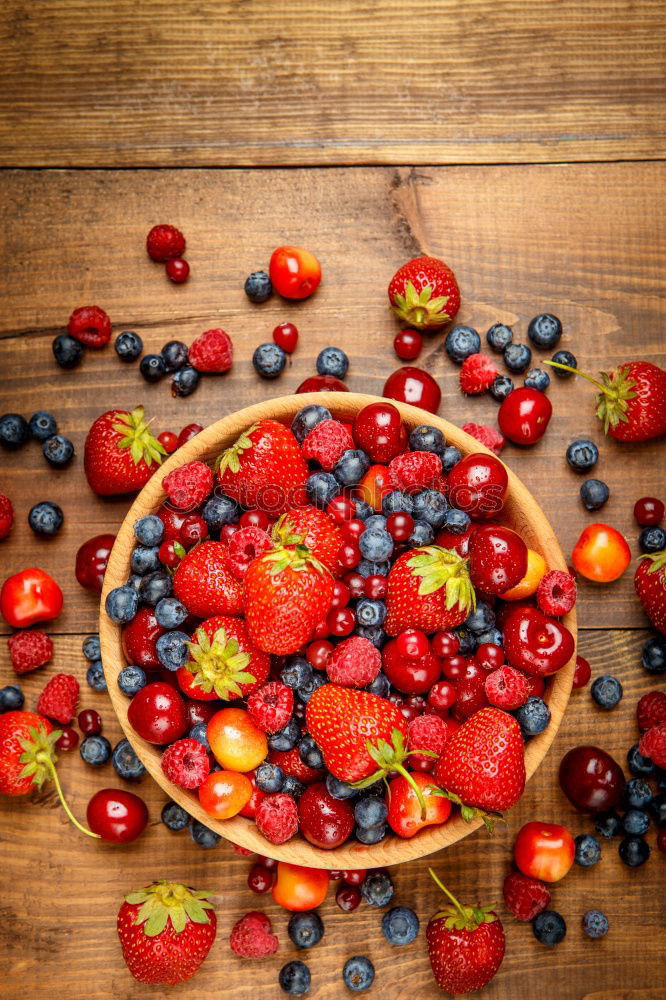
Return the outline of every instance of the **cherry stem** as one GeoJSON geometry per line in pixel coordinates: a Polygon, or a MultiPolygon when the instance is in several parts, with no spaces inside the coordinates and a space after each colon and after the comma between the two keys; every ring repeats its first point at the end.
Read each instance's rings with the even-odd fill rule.
{"type": "Polygon", "coordinates": [[[586,379],[594,385],[605,394],[608,394],[607,390],[599,381],[588,374],[568,365],[563,364],[545,359],[544,364],[550,366],[576,374],[586,379]]]}
{"type": "Polygon", "coordinates": [[[461,905],[453,895],[443,884],[435,873],[433,869],[429,868],[429,873],[438,887],[440,888],[455,906],[465,921],[469,918],[463,909],[461,905]]]}
{"type": "Polygon", "coordinates": [[[48,754],[41,752],[36,755],[35,759],[46,767],[55,786],[58,796],[67,816],[76,828],[86,835],[95,839],[101,839],[99,834],[94,833],[82,825],[76,818],[71,811],[64,796],[55,767],[52,760],[48,754]]]}
{"type": "Polygon", "coordinates": [[[421,820],[425,819],[427,810],[424,796],[421,789],[415,781],[411,773],[407,771],[405,767],[401,764],[396,762],[391,765],[391,769],[395,770],[405,778],[414,791],[421,807],[421,820]]]}

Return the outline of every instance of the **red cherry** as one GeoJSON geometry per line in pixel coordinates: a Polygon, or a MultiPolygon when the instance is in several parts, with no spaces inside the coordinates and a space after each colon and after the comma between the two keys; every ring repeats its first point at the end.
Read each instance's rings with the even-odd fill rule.
{"type": "Polygon", "coordinates": [[[143,800],[131,792],[114,789],[101,789],[90,799],[87,809],[87,820],[89,828],[107,842],[119,844],[131,843],[139,837],[147,825],[149,817],[148,810],[143,800]]]}
{"type": "Polygon", "coordinates": [[[196,701],[188,698],[185,702],[185,706],[187,721],[187,730],[191,729],[193,726],[204,723],[208,723],[212,717],[216,714],[219,709],[219,705],[213,702],[196,701]]]}
{"type": "MultiPolygon", "coordinates": [[[[372,596],[366,592],[366,581],[359,573],[350,572],[345,574],[344,579],[345,582],[350,589],[352,599],[357,599],[361,597],[366,593],[368,596],[372,596]]],[[[367,580],[374,579],[374,578],[371,577],[367,580]]]]}
{"type": "Polygon", "coordinates": [[[94,593],[101,593],[105,573],[112,547],[115,541],[115,535],[107,533],[95,536],[89,539],[80,546],[77,552],[75,562],[75,571],[76,579],[82,587],[94,593]]]}
{"type": "Polygon", "coordinates": [[[239,523],[241,527],[256,527],[266,532],[269,528],[270,522],[266,513],[258,510],[245,511],[241,516],[239,523]]]}
{"type": "Polygon", "coordinates": [[[352,569],[356,567],[361,560],[361,555],[360,550],[357,545],[351,542],[346,542],[340,547],[337,558],[340,565],[343,569],[352,569]]]}
{"type": "Polygon", "coordinates": [[[166,262],[165,269],[168,278],[174,283],[183,283],[187,281],[190,271],[190,267],[187,261],[182,258],[174,258],[166,262]]]}
{"type": "Polygon", "coordinates": [[[575,841],[570,832],[560,825],[533,821],[524,825],[519,832],[514,845],[514,854],[516,865],[524,875],[550,883],[560,881],[568,872],[574,863],[575,851],[575,841]]]}
{"type": "Polygon", "coordinates": [[[80,730],[85,735],[96,734],[102,732],[102,721],[98,712],[93,709],[87,709],[80,712],[77,719],[80,730]]]}
{"type": "Polygon", "coordinates": [[[665,511],[664,503],[659,499],[651,497],[643,497],[636,501],[634,508],[634,516],[637,522],[641,527],[658,525],[662,521],[665,511]]]}
{"type": "Polygon", "coordinates": [[[491,671],[501,666],[505,663],[505,656],[502,647],[496,645],[491,643],[482,643],[477,648],[475,652],[475,659],[484,670],[491,671]]]}
{"type": "Polygon", "coordinates": [[[273,251],[269,264],[269,274],[272,285],[276,292],[283,298],[301,300],[310,296],[317,288],[321,280],[321,266],[317,258],[312,252],[302,248],[293,246],[280,246],[273,251]]]}
{"type": "Polygon", "coordinates": [[[354,421],[353,434],[356,444],[368,454],[373,462],[387,464],[405,449],[407,442],[406,433],[398,410],[391,403],[372,403],[360,410],[354,421]]]}
{"type": "Polygon", "coordinates": [[[312,392],[339,391],[349,392],[349,388],[337,377],[329,375],[315,375],[307,378],[302,382],[296,390],[296,394],[312,392]]]}
{"type": "Polygon", "coordinates": [[[406,329],[395,335],[393,344],[396,355],[403,361],[415,360],[419,355],[422,349],[423,339],[421,335],[418,331],[410,329],[406,329]]]}
{"type": "Polygon", "coordinates": [[[528,697],[534,696],[535,697],[542,697],[544,693],[546,685],[545,679],[543,677],[536,675],[526,675],[528,682],[528,697]]]}
{"type": "Polygon", "coordinates": [[[465,675],[458,681],[456,691],[456,699],[453,709],[453,716],[457,721],[462,722],[488,704],[488,700],[485,687],[485,674],[472,660],[472,664],[468,664],[465,675]],[[480,670],[478,674],[470,674],[471,665],[480,670]]]}
{"type": "Polygon", "coordinates": [[[272,887],[274,880],[274,875],[272,871],[259,864],[255,864],[250,869],[247,879],[247,883],[250,890],[258,894],[262,894],[268,892],[272,887]]]}
{"type": "Polygon", "coordinates": [[[128,710],[128,719],[133,728],[143,739],[155,744],[165,744],[173,742],[183,735],[187,727],[187,716],[184,700],[174,688],[162,682],[153,682],[141,689],[131,700],[128,710]]]}
{"type": "Polygon", "coordinates": [[[441,711],[448,711],[454,704],[457,696],[456,687],[449,681],[438,681],[431,689],[427,697],[427,704],[441,711]]]}
{"type": "Polygon", "coordinates": [[[192,516],[192,512],[187,512],[174,509],[168,506],[164,505],[156,512],[157,516],[161,519],[164,525],[163,542],[179,540],[181,531],[185,520],[192,516]]]}
{"type": "Polygon", "coordinates": [[[172,454],[178,447],[178,438],[176,434],[170,431],[164,431],[158,435],[158,440],[163,446],[168,454],[172,454]]]}
{"type": "Polygon", "coordinates": [[[408,513],[393,513],[387,519],[386,528],[393,539],[397,542],[404,542],[409,539],[414,529],[414,519],[408,513]]]}
{"type": "Polygon", "coordinates": [[[343,525],[347,522],[355,518],[356,509],[353,500],[349,497],[341,495],[331,500],[327,506],[326,511],[329,516],[337,525],[343,525]]]}
{"type": "Polygon", "coordinates": [[[504,465],[495,456],[475,453],[464,457],[450,472],[448,478],[449,498],[451,503],[455,508],[465,511],[474,521],[485,521],[497,518],[503,509],[508,482],[508,474],[504,465]]]}
{"type": "Polygon", "coordinates": [[[337,637],[342,637],[350,635],[354,628],[356,623],[356,618],[353,610],[347,606],[340,608],[332,608],[327,615],[326,623],[331,634],[337,637]]]}
{"type": "Polygon", "coordinates": [[[339,846],[349,838],[354,826],[354,812],[349,802],[335,799],[331,796],[323,782],[318,782],[307,787],[298,802],[299,827],[303,836],[315,846],[324,849],[333,849],[339,846]]]}
{"type": "Polygon", "coordinates": [[[279,324],[274,328],[272,336],[275,344],[283,349],[286,353],[290,354],[294,352],[296,348],[299,336],[297,327],[291,322],[286,321],[279,324]]]}
{"type": "Polygon", "coordinates": [[[401,655],[397,640],[390,640],[382,650],[383,668],[390,682],[397,690],[407,694],[413,694],[426,693],[441,676],[442,666],[442,661],[429,651],[423,656],[418,659],[409,658],[401,655]]]}
{"type": "Polygon", "coordinates": [[[420,714],[418,710],[412,706],[406,703],[399,707],[400,712],[408,723],[412,721],[420,714]]]}
{"type": "Polygon", "coordinates": [[[178,436],[178,447],[181,447],[185,443],[190,440],[204,429],[203,426],[196,423],[191,423],[182,428],[178,436]]]}
{"type": "Polygon", "coordinates": [[[257,809],[262,800],[266,797],[266,793],[259,789],[256,784],[256,780],[255,771],[245,774],[250,781],[252,788],[252,793],[250,798],[244,806],[240,809],[238,814],[247,818],[255,819],[257,809]]]}
{"type": "Polygon", "coordinates": [[[386,577],[376,575],[372,575],[364,580],[364,592],[367,597],[374,600],[382,600],[387,596],[388,590],[388,582],[386,577]]]}
{"type": "Polygon", "coordinates": [[[398,369],[389,376],[385,383],[382,396],[413,405],[434,413],[438,410],[441,400],[441,390],[434,378],[428,373],[416,367],[406,366],[398,369]]]}
{"type": "Polygon", "coordinates": [[[465,533],[458,535],[442,530],[436,535],[435,544],[443,548],[454,551],[459,555],[463,557],[467,557],[471,538],[478,526],[473,522],[465,533]]]}
{"type": "Polygon", "coordinates": [[[457,635],[451,632],[437,632],[432,639],[432,648],[435,655],[445,658],[454,656],[458,653],[460,646],[460,641],[457,635]]]}
{"type": "Polygon", "coordinates": [[[573,657],[575,642],[567,627],[555,619],[549,618],[533,607],[521,607],[516,609],[507,618],[504,624],[504,651],[508,662],[528,674],[549,675],[562,668],[573,657]]]}
{"type": "Polygon", "coordinates": [[[397,648],[401,656],[413,659],[419,659],[427,654],[430,650],[430,644],[427,635],[423,632],[419,630],[406,630],[396,637],[397,648]]]}
{"type": "Polygon", "coordinates": [[[60,736],[56,742],[55,745],[58,750],[64,751],[68,751],[76,748],[79,742],[79,734],[70,726],[62,728],[60,736]]]}
{"type": "Polygon", "coordinates": [[[490,525],[477,528],[470,542],[469,553],[469,572],[473,585],[487,594],[501,594],[516,585],[524,576],[527,570],[527,546],[521,537],[512,529],[497,525],[490,525]]]}
{"type": "Polygon", "coordinates": [[[354,518],[343,523],[341,527],[341,532],[346,541],[353,542],[357,542],[359,537],[365,532],[365,525],[363,521],[357,518],[354,518]]]}
{"type": "Polygon", "coordinates": [[[231,538],[239,530],[239,525],[235,524],[226,524],[228,525],[223,525],[220,531],[220,540],[228,543],[231,538]]]}
{"type": "Polygon", "coordinates": [[[342,580],[335,580],[333,586],[333,593],[331,601],[331,608],[343,608],[347,606],[351,597],[351,590],[342,580]]]}
{"type": "Polygon", "coordinates": [[[306,657],[308,661],[315,670],[324,670],[327,662],[334,648],[332,643],[324,639],[320,639],[310,643],[306,650],[306,657]]]}
{"type": "Polygon", "coordinates": [[[573,682],[573,689],[578,689],[584,687],[589,682],[591,675],[591,667],[588,661],[583,657],[579,655],[576,658],[575,668],[573,682]]]}
{"type": "Polygon", "coordinates": [[[365,880],[367,873],[367,869],[361,869],[357,870],[346,870],[343,875],[343,879],[348,885],[355,886],[360,886],[365,880]]]}
{"type": "Polygon", "coordinates": [[[158,557],[161,563],[165,566],[172,569],[176,567],[180,561],[180,556],[177,554],[174,541],[164,541],[160,546],[158,552],[158,557]]]}
{"type": "Polygon", "coordinates": [[[362,896],[359,888],[354,886],[343,885],[336,891],[336,903],[343,912],[351,912],[358,908],[362,900],[362,896]]]}
{"type": "Polygon", "coordinates": [[[562,759],[559,770],[559,782],[564,793],[575,808],[586,813],[594,813],[612,809],[620,803],[625,786],[625,780],[621,767],[606,751],[592,745],[581,745],[570,750],[562,759]]]}
{"type": "Polygon", "coordinates": [[[193,514],[185,518],[181,527],[180,534],[180,540],[186,549],[205,539],[208,534],[208,528],[204,519],[197,514],[193,514]]]}
{"type": "Polygon", "coordinates": [[[464,677],[468,661],[466,657],[462,655],[455,655],[442,660],[442,672],[444,676],[451,680],[456,681],[464,677]]]}
{"type": "Polygon", "coordinates": [[[167,631],[165,627],[160,626],[155,619],[154,608],[150,607],[141,607],[132,621],[122,629],[122,642],[125,658],[128,663],[139,666],[145,669],[156,669],[160,667],[160,662],[157,655],[156,644],[157,639],[167,631]]]}
{"type": "Polygon", "coordinates": [[[259,855],[257,858],[257,863],[263,867],[267,868],[269,870],[274,871],[278,865],[278,860],[259,855]]]}
{"type": "Polygon", "coordinates": [[[514,443],[521,445],[531,445],[539,441],[545,433],[552,414],[552,405],[545,393],[524,387],[513,390],[502,402],[498,412],[498,424],[503,435],[514,443]]]}

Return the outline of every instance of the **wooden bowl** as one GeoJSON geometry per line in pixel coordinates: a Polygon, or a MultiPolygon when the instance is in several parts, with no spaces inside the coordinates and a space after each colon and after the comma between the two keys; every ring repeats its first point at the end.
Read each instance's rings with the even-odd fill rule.
{"type": "MultiPolygon", "coordinates": [[[[165,499],[161,479],[175,468],[194,459],[210,462],[235,440],[242,431],[260,419],[271,418],[290,424],[296,411],[313,402],[328,407],[337,418],[351,422],[359,410],[378,399],[374,396],[336,392],[295,395],[269,400],[246,408],[215,422],[189,441],[168,459],[135,499],[118,533],[107,568],[101,602],[100,635],[103,662],[111,700],[122,727],[149,772],[166,793],[200,822],[237,845],[279,860],[317,868],[355,869],[388,866],[418,858],[453,844],[481,826],[481,821],[467,824],[458,816],[441,827],[428,827],[407,841],[391,835],[379,844],[367,847],[353,841],[331,851],[316,848],[299,835],[284,845],[272,845],[261,836],[252,820],[240,817],[225,821],[213,820],[200,805],[197,795],[173,785],[161,771],[159,748],[141,739],[128,722],[129,699],[118,689],[117,676],[126,664],[121,645],[121,630],[104,614],[104,600],[110,590],[123,584],[130,574],[130,555],[135,543],[133,524],[138,518],[155,512],[165,499]]],[[[519,479],[508,469],[509,486],[502,522],[519,532],[529,547],[541,552],[550,569],[566,570],[567,566],[554,533],[539,505],[519,479]]],[[[546,730],[526,744],[525,762],[528,779],[535,772],[555,738],[570,696],[576,656],[552,678],[546,696],[552,718],[546,730]]],[[[447,440],[464,454],[487,450],[475,439],[443,419],[410,405],[395,403],[408,429],[425,423],[439,427],[447,440]]],[[[575,637],[576,633],[575,609],[563,619],[575,637]]]]}

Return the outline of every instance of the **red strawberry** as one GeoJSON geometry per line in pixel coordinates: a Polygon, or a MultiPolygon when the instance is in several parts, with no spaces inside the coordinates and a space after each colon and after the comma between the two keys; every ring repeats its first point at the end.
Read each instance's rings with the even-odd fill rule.
{"type": "Polygon", "coordinates": [[[226,449],[218,458],[216,463],[220,484],[224,492],[247,508],[258,508],[275,517],[304,502],[304,487],[308,474],[308,469],[297,441],[291,430],[274,420],[262,420],[245,431],[230,448],[226,449]]]}
{"type": "Polygon", "coordinates": [[[431,877],[452,902],[431,917],[426,930],[426,937],[429,957],[435,981],[440,988],[452,994],[465,994],[483,989],[495,976],[502,963],[505,951],[505,937],[501,920],[490,907],[462,906],[438,879],[433,870],[429,869],[431,877]]]}
{"type": "Polygon", "coordinates": [[[304,784],[310,784],[321,779],[325,775],[325,771],[320,769],[314,769],[303,763],[298,752],[297,747],[289,751],[275,751],[271,750],[268,757],[268,761],[278,765],[283,771],[287,775],[293,776],[304,784]]]}
{"type": "Polygon", "coordinates": [[[455,552],[435,546],[425,546],[402,554],[393,565],[388,575],[387,615],[384,627],[388,635],[394,636],[407,629],[420,629],[428,633],[452,628],[461,624],[475,606],[475,593],[466,568],[466,561],[455,552]]]}
{"type": "Polygon", "coordinates": [[[176,569],[173,579],[174,594],[185,606],[189,612],[199,617],[206,618],[218,615],[227,615],[240,616],[242,608],[242,585],[229,570],[227,563],[228,548],[223,542],[207,541],[199,545],[184,556],[176,569]]]}
{"type": "Polygon", "coordinates": [[[248,632],[251,640],[261,649],[277,655],[288,655],[295,652],[310,638],[315,627],[324,620],[330,608],[333,592],[333,579],[326,567],[315,558],[305,546],[299,545],[294,548],[278,548],[267,553],[251,563],[244,578],[243,604],[248,632]]]}
{"type": "Polygon", "coordinates": [[[640,601],[647,616],[654,627],[666,635],[666,550],[653,554],[643,555],[634,576],[634,585],[640,601]]]}
{"type": "Polygon", "coordinates": [[[232,341],[228,334],[222,329],[213,329],[204,332],[193,342],[189,349],[188,354],[189,363],[200,372],[209,373],[224,373],[232,367],[233,359],[233,346],[232,341]]]}
{"type": "Polygon", "coordinates": [[[211,892],[194,890],[182,884],[159,881],[143,889],[130,892],[120,908],[117,920],[117,930],[124,959],[133,977],[140,982],[153,985],[175,985],[191,978],[197,971],[208,954],[216,935],[216,917],[209,899],[211,892]]]}
{"type": "Polygon", "coordinates": [[[460,388],[465,394],[479,395],[489,389],[499,372],[493,360],[488,356],[482,353],[476,353],[466,358],[461,367],[459,378],[460,388]]]}
{"type": "Polygon", "coordinates": [[[337,572],[338,566],[337,556],[344,539],[339,529],[326,512],[311,506],[289,510],[277,523],[271,532],[274,543],[292,548],[298,544],[303,544],[309,549],[314,557],[322,563],[332,572],[337,572]]]}
{"type": "Polygon", "coordinates": [[[270,658],[250,640],[245,623],[241,619],[227,616],[218,616],[207,619],[197,629],[189,646],[191,659],[182,671],[190,674],[187,693],[195,699],[200,692],[225,700],[244,698],[263,684],[268,676],[270,668],[270,658]]]}
{"type": "Polygon", "coordinates": [[[446,264],[437,258],[421,256],[403,265],[393,276],[388,287],[389,301],[397,317],[407,325],[419,329],[432,329],[440,327],[454,319],[460,307],[460,293],[454,273],[446,264]]]}
{"type": "Polygon", "coordinates": [[[79,694],[79,683],[73,675],[59,673],[50,678],[40,695],[37,704],[37,709],[39,713],[67,726],[71,721],[75,712],[79,694]]]}
{"type": "Polygon", "coordinates": [[[144,408],[138,405],[131,413],[125,410],[109,410],[95,420],[86,437],[84,452],[84,470],[91,489],[99,495],[117,495],[135,491],[141,489],[162,462],[162,456],[166,454],[164,447],[153,434],[144,417],[144,408]]]}
{"type": "Polygon", "coordinates": [[[53,643],[49,636],[37,630],[15,632],[7,641],[12,667],[17,674],[26,673],[46,664],[53,657],[53,643]]]}

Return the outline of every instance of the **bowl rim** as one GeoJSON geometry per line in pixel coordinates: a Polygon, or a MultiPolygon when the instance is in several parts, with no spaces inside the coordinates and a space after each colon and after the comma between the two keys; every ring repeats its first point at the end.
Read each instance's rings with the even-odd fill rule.
{"type": "MultiPolygon", "coordinates": [[[[210,461],[210,455],[223,449],[250,425],[264,418],[290,423],[297,410],[314,403],[328,408],[337,418],[350,419],[368,403],[389,402],[397,408],[408,428],[426,423],[439,428],[448,442],[467,454],[474,452],[493,453],[477,440],[443,418],[411,405],[364,393],[318,392],[277,397],[245,407],[215,421],[169,456],[135,498],[120,527],[108,563],[101,596],[99,629],[102,659],[110,698],[121,727],[151,776],[170,798],[182,806],[192,817],[231,842],[263,856],[313,868],[340,869],[384,867],[420,858],[456,843],[483,825],[480,818],[468,824],[458,815],[443,825],[426,827],[410,840],[391,834],[377,845],[367,846],[351,841],[330,851],[313,846],[299,834],[283,845],[270,844],[260,833],[251,819],[238,816],[222,822],[207,815],[195,794],[170,782],[160,768],[160,748],[140,738],[128,721],[129,700],[117,686],[117,676],[126,663],[121,644],[121,627],[111,622],[104,610],[107,593],[124,583],[130,574],[129,561],[134,542],[133,523],[140,517],[157,510],[166,497],[161,482],[174,469],[195,459],[210,461]]],[[[545,698],[551,711],[551,721],[544,732],[528,741],[525,747],[526,780],[530,779],[545,757],[558,732],[571,693],[576,655],[576,648],[570,662],[554,675],[545,698]]],[[[533,495],[504,462],[508,474],[507,505],[523,511],[526,525],[530,525],[538,537],[537,547],[551,569],[569,571],[553,529],[533,495]]],[[[577,641],[575,606],[562,620],[577,641]]]]}

